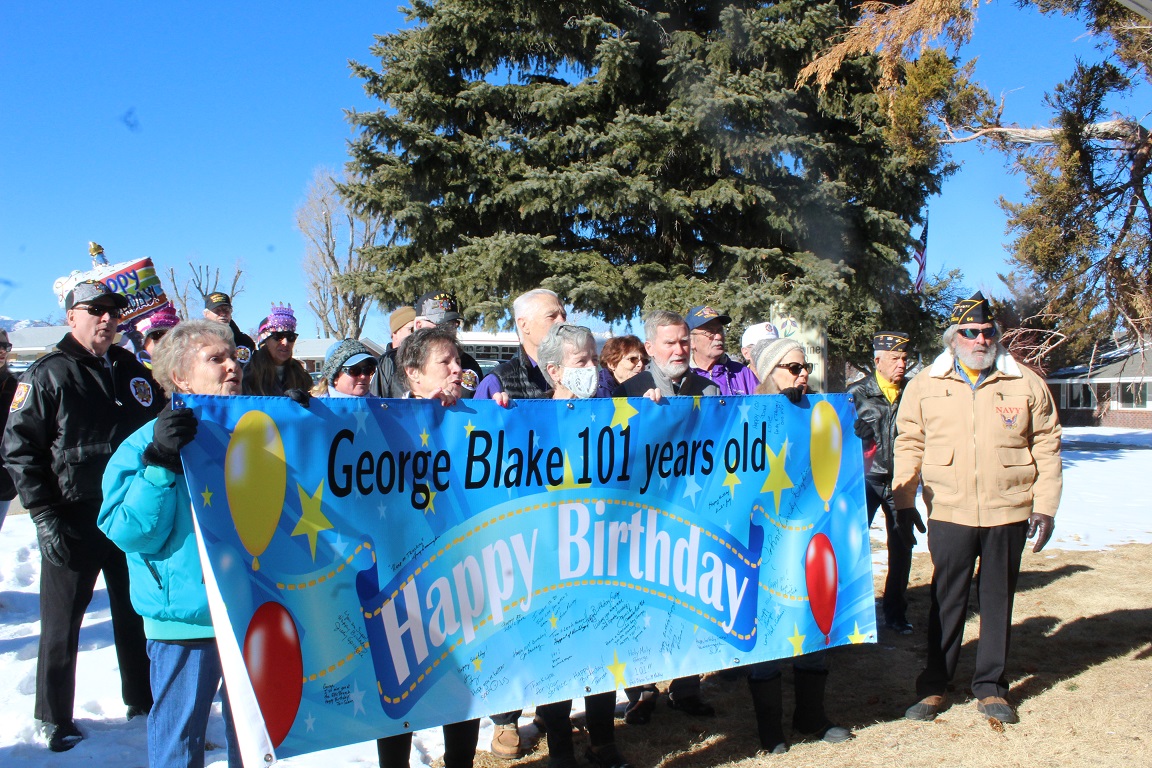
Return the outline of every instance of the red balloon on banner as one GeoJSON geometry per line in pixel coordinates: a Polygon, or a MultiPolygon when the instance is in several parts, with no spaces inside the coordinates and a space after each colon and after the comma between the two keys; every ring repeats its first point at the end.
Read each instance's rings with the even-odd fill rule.
{"type": "Polygon", "coordinates": [[[818,627],[825,636],[825,645],[830,642],[830,632],[836,608],[838,575],[835,553],[832,545],[826,534],[818,533],[811,540],[807,549],[805,561],[805,572],[810,608],[818,627]]]}
{"type": "Polygon", "coordinates": [[[283,606],[274,602],[266,602],[255,611],[248,626],[243,647],[243,657],[269,736],[275,746],[279,746],[287,735],[297,714],[302,696],[303,678],[303,666],[298,632],[293,618],[283,606]]]}

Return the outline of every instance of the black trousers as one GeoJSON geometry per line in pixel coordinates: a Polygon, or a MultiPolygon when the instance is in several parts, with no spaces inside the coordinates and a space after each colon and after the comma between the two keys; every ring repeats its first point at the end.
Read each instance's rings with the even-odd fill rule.
{"type": "Polygon", "coordinates": [[[1027,537],[1027,522],[981,528],[928,519],[928,542],[934,569],[932,581],[928,636],[928,655],[926,667],[917,680],[917,694],[921,697],[944,694],[955,673],[961,649],[969,596],[976,560],[980,560],[979,596],[980,628],[972,692],[977,698],[1006,697],[1009,689],[1005,673],[1010,641],[1013,605],[1023,550],[1027,537]]]}
{"type": "MultiPolygon", "coordinates": [[[[701,675],[692,675],[671,680],[668,692],[673,699],[682,699],[693,696],[699,696],[701,689],[701,675]]],[[[656,684],[649,684],[625,688],[626,696],[630,702],[638,701],[646,691],[654,693],[658,691],[656,684]]]]}
{"type": "MultiPolygon", "coordinates": [[[[473,766],[478,739],[480,724],[479,718],[451,724],[443,725],[443,731],[445,748],[444,757],[444,768],[469,768],[473,766]]],[[[413,734],[409,732],[377,740],[378,758],[380,768],[409,768],[410,758],[413,734]]]]}
{"type": "Polygon", "coordinates": [[[153,702],[150,686],[150,669],[142,620],[131,605],[128,570],[124,553],[111,543],[95,525],[96,512],[92,511],[91,524],[78,528],[79,538],[67,537],[71,557],[65,566],[57,566],[42,558],[40,581],[41,627],[37,668],[37,683],[34,715],[38,720],[58,725],[73,721],[78,640],[84,615],[90,603],[98,576],[103,571],[110,606],[113,634],[121,680],[123,702],[128,706],[149,710],[153,702]]]}
{"type": "MultiPolygon", "coordinates": [[[[595,748],[614,744],[614,723],[616,695],[615,690],[585,697],[586,721],[590,744],[595,748]]],[[[572,700],[558,702],[537,706],[536,711],[546,725],[549,754],[553,757],[560,755],[574,755],[574,749],[570,719],[572,700]]]]}
{"type": "Polygon", "coordinates": [[[869,526],[871,526],[878,508],[883,510],[885,520],[888,560],[887,572],[882,602],[882,606],[885,622],[889,624],[905,622],[907,606],[906,595],[912,561],[912,547],[904,542],[897,529],[896,522],[895,508],[890,486],[867,477],[865,484],[869,526]]]}

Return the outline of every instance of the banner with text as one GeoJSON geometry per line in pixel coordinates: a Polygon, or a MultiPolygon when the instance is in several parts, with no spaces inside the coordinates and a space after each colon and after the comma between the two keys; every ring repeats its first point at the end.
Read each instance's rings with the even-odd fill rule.
{"type": "Polygon", "coordinates": [[[280,757],[628,686],[876,639],[860,443],[850,428],[856,414],[848,395],[808,396],[797,406],[778,396],[522,402],[504,410],[491,401],[462,401],[452,408],[423,400],[313,399],[307,409],[285,398],[184,396],[201,421],[196,439],[181,453],[209,563],[227,615],[214,615],[220,642],[235,641],[244,668],[226,671],[229,687],[249,683],[280,757]]]}

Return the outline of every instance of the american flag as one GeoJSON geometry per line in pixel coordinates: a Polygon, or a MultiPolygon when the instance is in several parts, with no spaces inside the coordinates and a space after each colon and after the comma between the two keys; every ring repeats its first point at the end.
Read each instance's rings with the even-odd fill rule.
{"type": "Polygon", "coordinates": [[[913,257],[918,266],[917,275],[915,279],[914,288],[915,292],[919,293],[923,291],[924,284],[926,277],[926,253],[928,233],[928,222],[926,218],[921,235],[918,241],[915,243],[913,257]]]}

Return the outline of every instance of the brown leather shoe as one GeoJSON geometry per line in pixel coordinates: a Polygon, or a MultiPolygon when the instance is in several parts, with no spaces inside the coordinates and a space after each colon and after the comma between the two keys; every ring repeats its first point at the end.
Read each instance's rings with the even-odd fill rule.
{"type": "Polygon", "coordinates": [[[977,708],[979,713],[986,717],[994,719],[1006,724],[1013,724],[1018,723],[1018,717],[1015,711],[1007,701],[1001,697],[986,697],[977,701],[977,708]]]}
{"type": "Polygon", "coordinates": [[[517,723],[501,725],[496,725],[491,744],[491,752],[496,757],[510,760],[519,758],[521,754],[520,739],[517,723]]]}
{"type": "Polygon", "coordinates": [[[910,707],[906,710],[905,717],[907,719],[919,721],[932,721],[944,707],[946,703],[945,697],[941,695],[930,695],[910,707]]]}

